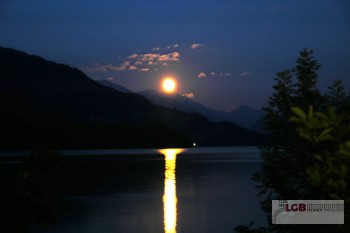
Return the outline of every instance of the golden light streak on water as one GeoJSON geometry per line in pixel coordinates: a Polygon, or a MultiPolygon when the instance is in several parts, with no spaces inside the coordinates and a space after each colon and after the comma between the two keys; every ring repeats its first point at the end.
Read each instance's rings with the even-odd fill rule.
{"type": "Polygon", "coordinates": [[[176,183],[176,155],[184,151],[184,149],[164,149],[159,151],[165,156],[165,169],[164,192],[163,198],[164,214],[164,227],[165,233],[176,233],[177,219],[177,206],[176,183]]]}

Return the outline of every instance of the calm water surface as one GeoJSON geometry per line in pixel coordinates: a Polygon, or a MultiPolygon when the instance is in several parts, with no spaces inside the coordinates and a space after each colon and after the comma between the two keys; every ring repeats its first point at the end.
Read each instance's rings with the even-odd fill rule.
{"type": "Polygon", "coordinates": [[[60,198],[62,209],[59,215],[58,222],[53,226],[36,229],[37,232],[94,233],[194,233],[233,232],[234,227],[241,224],[247,224],[254,219],[256,226],[263,225],[266,220],[260,208],[255,184],[251,179],[252,174],[259,170],[261,162],[257,148],[253,147],[234,147],[230,148],[205,148],[166,150],[117,150],[85,151],[62,151],[66,156],[99,155],[109,155],[107,164],[93,159],[85,162],[80,171],[75,171],[71,176],[72,186],[67,194],[60,198]]]}

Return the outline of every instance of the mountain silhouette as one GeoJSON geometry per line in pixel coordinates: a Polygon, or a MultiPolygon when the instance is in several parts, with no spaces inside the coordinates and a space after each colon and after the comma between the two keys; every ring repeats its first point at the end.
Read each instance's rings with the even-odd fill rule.
{"type": "Polygon", "coordinates": [[[107,87],[110,87],[118,91],[125,93],[130,93],[134,92],[130,90],[125,87],[108,80],[100,80],[96,82],[98,82],[98,83],[103,85],[107,87]]]}
{"type": "Polygon", "coordinates": [[[250,107],[249,106],[241,105],[234,110],[230,112],[232,121],[239,125],[249,129],[264,116],[264,112],[262,110],[258,110],[250,107]]]}
{"type": "Polygon", "coordinates": [[[5,139],[0,142],[1,148],[10,149],[26,149],[32,146],[44,145],[57,148],[104,148],[135,147],[158,147],[189,146],[194,142],[203,146],[254,145],[263,143],[263,136],[229,123],[212,123],[205,117],[196,113],[188,113],[155,105],[145,98],[135,93],[126,93],[101,85],[87,77],[84,73],[75,68],[53,62],[15,50],[0,47],[0,95],[4,113],[0,119],[3,123],[0,136],[5,139]]]}

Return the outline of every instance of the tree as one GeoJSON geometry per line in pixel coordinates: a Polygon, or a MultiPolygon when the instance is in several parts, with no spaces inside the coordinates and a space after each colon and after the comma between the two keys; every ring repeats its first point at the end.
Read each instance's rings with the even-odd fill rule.
{"type": "Polygon", "coordinates": [[[265,122],[269,131],[272,131],[272,136],[275,136],[274,140],[276,140],[282,137],[286,134],[279,129],[285,129],[289,128],[288,118],[291,112],[290,108],[293,106],[293,96],[295,91],[293,88],[293,84],[292,79],[293,71],[288,69],[277,74],[275,78],[276,84],[272,87],[275,91],[269,99],[267,107],[262,109],[266,112],[265,122]]]}
{"type": "MultiPolygon", "coordinates": [[[[349,128],[349,120],[345,120],[341,117],[330,113],[323,113],[326,105],[336,104],[344,97],[341,83],[333,84],[331,91],[325,99],[317,88],[318,76],[317,71],[321,67],[316,59],[312,57],[313,51],[304,49],[299,55],[294,68],[277,73],[274,92],[269,99],[268,106],[262,110],[266,111],[265,122],[270,133],[270,145],[262,148],[261,153],[264,160],[261,171],[257,172],[253,178],[260,189],[260,194],[265,196],[262,206],[268,217],[268,222],[271,222],[271,200],[308,200],[328,198],[345,197],[349,194],[346,179],[350,179],[347,170],[340,164],[345,163],[349,167],[348,160],[339,159],[341,153],[348,153],[347,149],[349,133],[342,133],[343,137],[336,134],[342,132],[341,128],[349,128]],[[328,188],[322,189],[322,181],[330,182],[328,188]],[[322,164],[317,163],[319,155],[322,159],[322,164]],[[336,192],[331,191],[331,187],[338,188],[336,192]],[[324,172],[324,169],[331,169],[331,173],[324,172]],[[314,109],[319,112],[314,114],[314,109]],[[311,139],[305,136],[309,135],[311,139]]],[[[271,225],[265,229],[270,232],[299,232],[303,230],[309,226],[291,226],[271,225]]],[[[310,229],[322,232],[329,232],[330,228],[315,226],[310,229]]],[[[350,112],[338,112],[337,114],[348,116],[350,112]]],[[[242,232],[249,232],[250,228],[241,228],[242,232]]],[[[340,227],[338,233],[343,231],[340,227]]]]}
{"type": "Polygon", "coordinates": [[[336,111],[340,111],[344,110],[349,109],[350,101],[350,96],[346,94],[344,85],[342,80],[335,80],[332,85],[328,87],[328,90],[324,96],[327,105],[330,106],[334,107],[336,111]]]}
{"type": "Polygon", "coordinates": [[[296,84],[296,97],[298,106],[305,110],[310,106],[319,106],[322,98],[319,91],[316,86],[318,80],[318,76],[317,72],[321,66],[316,59],[313,58],[313,50],[303,49],[300,53],[296,63],[295,69],[296,75],[298,81],[296,84]]]}
{"type": "MultiPolygon", "coordinates": [[[[268,130],[270,131],[270,141],[271,145],[263,148],[262,155],[264,159],[264,163],[261,171],[253,177],[258,183],[262,193],[266,194],[268,197],[278,199],[294,199],[303,196],[307,193],[305,182],[306,173],[305,169],[312,162],[311,156],[313,152],[307,147],[306,143],[301,140],[295,130],[295,125],[289,120],[292,115],[292,106],[300,106],[304,107],[308,104],[319,103],[321,99],[319,92],[316,87],[317,81],[317,71],[320,67],[317,61],[312,56],[312,50],[303,49],[300,54],[296,62],[295,68],[290,69],[277,73],[275,80],[274,93],[270,96],[267,107],[262,109],[266,112],[264,120],[268,130]]],[[[269,201],[263,204],[267,211],[271,209],[269,201]]]]}

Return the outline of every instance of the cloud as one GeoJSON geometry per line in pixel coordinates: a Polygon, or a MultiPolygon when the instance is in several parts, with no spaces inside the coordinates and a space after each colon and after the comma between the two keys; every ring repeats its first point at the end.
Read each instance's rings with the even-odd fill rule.
{"type": "MultiPolygon", "coordinates": [[[[87,72],[101,72],[103,73],[113,71],[142,71],[146,72],[158,68],[162,67],[169,66],[176,62],[179,62],[181,56],[179,52],[172,52],[170,53],[153,53],[137,54],[135,53],[127,56],[125,60],[118,66],[110,64],[103,65],[95,63],[93,67],[87,68],[87,72]],[[138,68],[142,65],[145,67],[141,69],[138,68]]],[[[155,47],[154,50],[160,50],[160,47],[155,47]]]]}
{"type": "Polygon", "coordinates": [[[114,77],[109,77],[105,79],[108,81],[114,81],[114,77]]]}
{"type": "Polygon", "coordinates": [[[176,52],[172,52],[174,53],[163,54],[157,53],[150,53],[138,55],[137,60],[140,62],[148,62],[150,65],[157,61],[159,62],[170,61],[176,61],[174,62],[180,61],[180,53],[176,52]],[[150,63],[151,62],[153,63],[150,63]]]}
{"type": "Polygon", "coordinates": [[[159,47],[155,47],[151,49],[154,51],[159,51],[161,49],[159,47]]]}
{"type": "Polygon", "coordinates": [[[88,72],[100,72],[104,73],[108,71],[112,66],[111,64],[107,65],[100,65],[99,63],[95,63],[93,67],[89,68],[88,67],[88,72]]]}
{"type": "Polygon", "coordinates": [[[221,73],[212,72],[209,74],[213,77],[226,77],[231,76],[231,73],[227,73],[219,72],[221,73]]]}
{"type": "Polygon", "coordinates": [[[152,53],[148,53],[146,54],[140,55],[140,60],[143,61],[153,61],[159,58],[160,56],[160,54],[152,53]]]}
{"type": "Polygon", "coordinates": [[[186,93],[182,95],[182,96],[192,99],[195,97],[194,93],[186,93]]]}
{"type": "Polygon", "coordinates": [[[196,43],[198,44],[192,44],[191,48],[193,49],[197,49],[199,47],[204,46],[204,44],[196,43]]]}
{"type": "Polygon", "coordinates": [[[240,75],[240,76],[245,77],[250,75],[252,73],[250,72],[242,72],[240,75]]]}
{"type": "Polygon", "coordinates": [[[133,54],[127,57],[131,59],[136,59],[138,56],[138,54],[133,54]]]}
{"type": "Polygon", "coordinates": [[[111,64],[104,65],[98,64],[100,63],[95,63],[93,67],[87,69],[88,72],[100,72],[105,73],[111,71],[120,71],[124,70],[128,67],[130,63],[128,62],[124,62],[119,66],[115,66],[111,64]]]}
{"type": "Polygon", "coordinates": [[[161,55],[157,58],[157,61],[179,61],[180,55],[178,52],[174,52],[172,53],[161,55]]]}
{"type": "Polygon", "coordinates": [[[165,48],[169,49],[174,48],[177,48],[181,45],[177,44],[173,44],[175,45],[170,45],[165,48]]]}
{"type": "Polygon", "coordinates": [[[130,62],[128,61],[124,61],[120,66],[116,67],[112,67],[110,68],[111,70],[122,71],[126,69],[127,69],[130,64],[130,62]]]}
{"type": "Polygon", "coordinates": [[[171,52],[173,53],[168,53],[164,54],[156,53],[134,54],[128,56],[128,59],[118,66],[106,65],[108,66],[100,66],[98,71],[102,72],[106,72],[110,70],[121,71],[128,70],[132,71],[134,70],[145,71],[149,71],[150,69],[146,67],[142,69],[138,69],[137,66],[146,63],[146,65],[151,66],[159,65],[166,66],[170,65],[169,62],[176,62],[180,61],[181,56],[179,52],[171,52]],[[129,59],[134,60],[136,61],[132,61],[134,65],[129,65],[132,63],[129,59]]]}
{"type": "Polygon", "coordinates": [[[202,72],[200,73],[199,73],[197,77],[200,78],[205,78],[208,76],[204,73],[202,72]]]}

